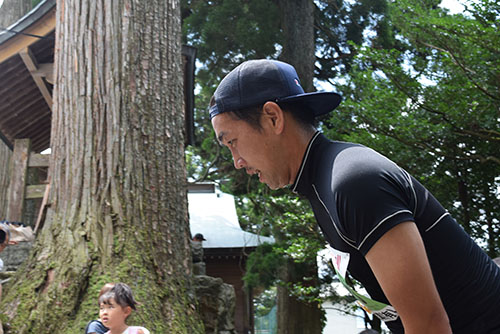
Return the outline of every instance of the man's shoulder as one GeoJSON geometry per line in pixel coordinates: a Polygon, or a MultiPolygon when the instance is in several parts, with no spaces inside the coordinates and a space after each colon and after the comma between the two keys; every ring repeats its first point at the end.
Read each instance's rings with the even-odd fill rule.
{"type": "Polygon", "coordinates": [[[330,164],[333,176],[338,179],[352,180],[353,179],[357,181],[364,179],[370,179],[386,173],[402,172],[399,166],[385,156],[370,148],[362,145],[338,142],[333,142],[327,153],[332,156],[330,164]]]}
{"type": "Polygon", "coordinates": [[[316,162],[323,165],[334,164],[335,167],[340,168],[344,167],[348,168],[353,165],[369,165],[373,167],[396,165],[392,161],[380,153],[371,148],[361,144],[341,141],[333,141],[324,137],[319,141],[315,151],[314,158],[316,162]]]}

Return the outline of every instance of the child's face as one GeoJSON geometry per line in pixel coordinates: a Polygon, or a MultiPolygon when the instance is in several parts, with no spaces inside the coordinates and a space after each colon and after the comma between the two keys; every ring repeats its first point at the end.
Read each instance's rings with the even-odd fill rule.
{"type": "Polygon", "coordinates": [[[123,307],[116,303],[112,297],[107,304],[101,303],[100,308],[99,316],[103,325],[110,329],[119,328],[125,325],[125,319],[129,316],[131,312],[131,308],[129,306],[123,307]]]}

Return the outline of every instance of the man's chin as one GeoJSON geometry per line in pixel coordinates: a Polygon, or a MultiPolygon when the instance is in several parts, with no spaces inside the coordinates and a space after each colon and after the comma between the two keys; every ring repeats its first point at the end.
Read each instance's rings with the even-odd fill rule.
{"type": "Polygon", "coordinates": [[[270,188],[272,190],[276,190],[281,189],[285,187],[286,187],[286,185],[272,184],[269,183],[264,181],[259,181],[262,183],[266,184],[268,188],[270,188]]]}

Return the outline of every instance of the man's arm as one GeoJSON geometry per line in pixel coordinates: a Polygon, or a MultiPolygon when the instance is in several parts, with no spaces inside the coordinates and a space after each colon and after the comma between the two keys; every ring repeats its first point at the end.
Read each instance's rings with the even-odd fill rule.
{"type": "Polygon", "coordinates": [[[413,222],[405,222],[396,226],[383,235],[372,247],[365,256],[386,296],[401,318],[406,334],[424,333],[429,334],[435,333],[444,334],[452,333],[448,318],[435,285],[423,242],[416,226],[413,222]]]}

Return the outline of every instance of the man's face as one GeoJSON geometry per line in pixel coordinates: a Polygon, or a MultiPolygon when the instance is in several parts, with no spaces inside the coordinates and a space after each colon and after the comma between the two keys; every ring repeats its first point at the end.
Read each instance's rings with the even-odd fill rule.
{"type": "Polygon", "coordinates": [[[267,184],[272,189],[276,189],[284,187],[290,183],[286,173],[285,162],[280,159],[280,151],[272,131],[269,126],[263,125],[263,128],[259,130],[253,127],[245,121],[237,119],[231,115],[231,113],[226,112],[215,116],[212,120],[212,124],[219,142],[223,145],[229,148],[232,154],[235,168],[245,168],[247,173],[251,175],[257,174],[260,182],[267,184]]]}

